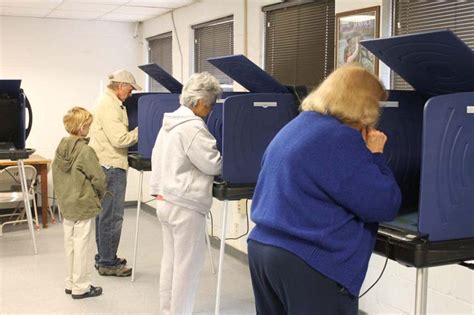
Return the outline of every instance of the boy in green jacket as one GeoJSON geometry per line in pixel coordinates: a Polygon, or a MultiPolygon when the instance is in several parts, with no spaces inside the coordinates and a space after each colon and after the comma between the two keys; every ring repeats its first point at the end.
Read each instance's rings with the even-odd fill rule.
{"type": "Polygon", "coordinates": [[[102,170],[95,152],[88,144],[89,139],[86,137],[93,119],[92,114],[82,107],[74,107],[66,113],[63,119],[65,129],[70,135],[62,139],[56,150],[55,158],[52,165],[53,181],[55,191],[59,206],[64,218],[64,236],[67,268],[66,286],[65,293],[71,294],[73,299],[79,299],[98,296],[102,294],[102,288],[91,286],[94,240],[94,225],[96,215],[102,210],[100,200],[106,192],[106,176],[102,170]]]}

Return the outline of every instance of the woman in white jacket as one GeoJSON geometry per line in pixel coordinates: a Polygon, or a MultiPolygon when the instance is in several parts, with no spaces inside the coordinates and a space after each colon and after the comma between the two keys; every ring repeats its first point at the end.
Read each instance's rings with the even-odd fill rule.
{"type": "Polygon", "coordinates": [[[181,106],[174,112],[165,114],[152,154],[151,194],[156,197],[156,211],[162,227],[163,241],[163,253],[160,276],[160,307],[162,314],[192,314],[194,297],[197,290],[199,275],[205,257],[205,217],[211,207],[213,178],[221,173],[221,156],[216,147],[216,140],[208,130],[203,118],[208,115],[222,91],[216,78],[206,72],[191,75],[183,89],[180,99],[181,106]]]}

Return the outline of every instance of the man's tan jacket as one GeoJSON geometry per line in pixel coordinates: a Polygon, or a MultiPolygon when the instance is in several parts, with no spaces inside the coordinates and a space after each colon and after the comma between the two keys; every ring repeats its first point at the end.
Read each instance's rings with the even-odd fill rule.
{"type": "Polygon", "coordinates": [[[93,114],[94,118],[91,127],[90,134],[91,138],[90,145],[95,151],[99,159],[100,164],[107,167],[110,166],[127,170],[128,166],[127,154],[128,152],[128,147],[134,145],[138,140],[138,127],[131,131],[128,130],[128,118],[126,110],[122,103],[111,89],[107,89],[103,95],[99,99],[93,114]]]}

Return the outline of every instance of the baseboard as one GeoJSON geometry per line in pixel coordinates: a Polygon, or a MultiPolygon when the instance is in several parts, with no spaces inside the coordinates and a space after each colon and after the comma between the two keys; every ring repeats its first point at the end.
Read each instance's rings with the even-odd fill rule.
{"type": "MultiPolygon", "coordinates": [[[[247,265],[248,265],[248,258],[247,254],[227,244],[226,243],[225,250],[225,254],[227,254],[233,257],[239,261],[247,265]]],[[[214,236],[215,237],[210,237],[210,242],[212,247],[219,249],[221,243],[220,239],[214,236]]]]}
{"type": "MultiPolygon", "coordinates": [[[[248,264],[247,254],[227,244],[225,248],[225,253],[235,258],[239,261],[245,264],[248,264]]],[[[141,209],[147,213],[156,216],[155,208],[145,203],[141,203],[141,209]]],[[[212,247],[219,249],[220,247],[220,239],[216,237],[210,237],[210,242],[212,247]]],[[[137,201],[125,201],[125,208],[129,209],[136,210],[137,205],[137,201]]]]}
{"type": "MultiPolygon", "coordinates": [[[[155,208],[146,203],[141,203],[141,210],[145,211],[145,212],[154,216],[156,216],[156,212],[155,208]]],[[[135,210],[136,212],[137,205],[137,201],[125,201],[124,206],[126,209],[135,210]]]]}

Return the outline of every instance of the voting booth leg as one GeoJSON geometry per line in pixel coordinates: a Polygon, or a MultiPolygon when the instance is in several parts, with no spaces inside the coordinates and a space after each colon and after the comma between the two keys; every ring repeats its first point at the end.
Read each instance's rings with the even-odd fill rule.
{"type": "Polygon", "coordinates": [[[215,269],[214,262],[211,250],[211,247],[209,235],[207,229],[207,225],[206,223],[205,230],[205,234],[208,251],[211,267],[211,273],[214,274],[215,274],[215,269]]]}
{"type": "Polygon", "coordinates": [[[415,315],[426,315],[427,296],[428,274],[428,268],[417,268],[416,275],[416,285],[415,308],[415,315]]]}
{"type": "MultiPolygon", "coordinates": [[[[25,211],[26,213],[28,225],[33,244],[34,253],[35,255],[38,253],[37,250],[36,240],[35,235],[33,221],[32,217],[28,191],[25,172],[23,160],[19,159],[17,163],[19,171],[20,177],[21,186],[23,194],[25,211]]],[[[47,211],[45,208],[43,211],[47,211]]]]}
{"type": "Polygon", "coordinates": [[[143,171],[140,171],[139,179],[138,194],[137,202],[136,221],[136,230],[135,234],[134,251],[132,267],[132,274],[131,281],[134,282],[135,278],[136,263],[137,253],[138,242],[139,224],[139,218],[141,206],[142,196],[143,173],[143,171]]]}
{"type": "Polygon", "coordinates": [[[216,298],[215,313],[217,315],[220,313],[220,298],[221,288],[222,276],[224,256],[225,249],[226,229],[228,205],[228,201],[226,199],[224,202],[224,207],[222,225],[222,231],[220,243],[220,250],[219,259],[218,274],[216,294],[216,298]]]}

